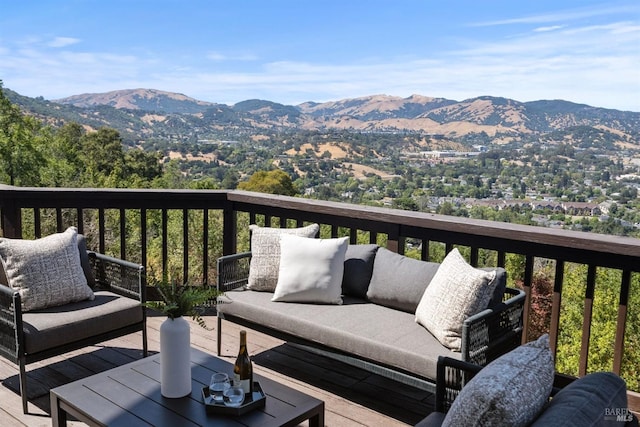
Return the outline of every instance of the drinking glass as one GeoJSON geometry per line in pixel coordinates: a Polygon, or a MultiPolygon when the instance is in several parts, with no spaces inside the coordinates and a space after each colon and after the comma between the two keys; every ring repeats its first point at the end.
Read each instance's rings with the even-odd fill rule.
{"type": "Polygon", "coordinates": [[[231,385],[229,377],[226,373],[217,373],[212,375],[210,384],[209,388],[212,396],[215,402],[223,403],[224,399],[224,392],[229,389],[231,385]]]}
{"type": "Polygon", "coordinates": [[[224,398],[224,405],[232,407],[239,407],[243,403],[245,396],[244,389],[239,385],[234,385],[227,389],[223,392],[224,398]]]}

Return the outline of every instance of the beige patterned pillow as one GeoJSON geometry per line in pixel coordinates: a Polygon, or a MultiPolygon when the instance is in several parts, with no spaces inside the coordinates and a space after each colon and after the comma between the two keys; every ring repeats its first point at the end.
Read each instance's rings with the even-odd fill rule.
{"type": "Polygon", "coordinates": [[[297,228],[279,228],[261,227],[254,224],[250,225],[251,235],[251,251],[252,251],[248,281],[248,288],[252,290],[274,292],[278,279],[280,252],[280,234],[290,234],[302,237],[315,237],[319,230],[319,224],[312,224],[305,227],[297,228]]]}
{"type": "Polygon", "coordinates": [[[549,337],[545,334],[536,341],[525,344],[500,357],[487,365],[464,387],[453,403],[441,426],[459,426],[463,425],[486,426],[527,426],[534,420],[547,401],[552,389],[554,377],[554,365],[553,358],[549,345],[549,337]]]}
{"type": "Polygon", "coordinates": [[[495,271],[487,271],[474,268],[467,263],[455,247],[445,258],[427,287],[416,310],[416,322],[428,329],[443,345],[455,351],[461,351],[461,342],[462,324],[465,319],[485,309],[488,305],[497,284],[495,271]]]}
{"type": "Polygon", "coordinates": [[[9,286],[19,291],[21,297],[23,310],[27,311],[62,305],[72,302],[95,298],[93,292],[88,285],[81,264],[77,240],[78,236],[76,227],[70,227],[66,231],[35,240],[29,240],[0,238],[0,255],[6,274],[9,286]]]}

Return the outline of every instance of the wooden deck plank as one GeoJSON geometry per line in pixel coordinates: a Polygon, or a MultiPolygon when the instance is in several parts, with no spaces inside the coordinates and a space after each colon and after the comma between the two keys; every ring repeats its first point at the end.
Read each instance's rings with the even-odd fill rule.
{"type": "MultiPolygon", "coordinates": [[[[433,409],[433,396],[426,392],[412,388],[331,359],[311,353],[259,332],[248,330],[248,347],[253,360],[256,373],[325,401],[325,425],[330,426],[389,426],[394,427],[413,425],[433,409]]],[[[48,388],[66,383],[141,358],[141,333],[136,333],[27,366],[30,395],[32,389],[40,396],[30,399],[29,414],[22,414],[20,395],[14,390],[17,386],[17,366],[0,357],[0,416],[2,426],[51,426],[48,388]]],[[[225,321],[223,328],[222,358],[233,363],[238,349],[240,327],[225,321]]],[[[194,347],[211,354],[216,354],[216,330],[204,330],[192,321],[191,342],[194,347]]],[[[150,313],[147,326],[149,350],[151,354],[159,352],[159,328],[166,317],[150,313]]],[[[216,316],[205,316],[209,328],[216,328],[216,316]]],[[[70,425],[79,426],[85,425],[74,420],[70,425]]]]}

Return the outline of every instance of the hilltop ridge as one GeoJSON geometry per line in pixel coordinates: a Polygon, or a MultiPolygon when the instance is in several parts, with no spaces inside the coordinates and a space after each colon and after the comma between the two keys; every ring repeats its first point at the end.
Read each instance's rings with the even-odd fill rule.
{"type": "Polygon", "coordinates": [[[194,135],[199,139],[213,138],[223,130],[227,135],[234,132],[243,134],[270,131],[299,131],[404,132],[437,135],[452,139],[461,138],[471,135],[485,135],[498,141],[512,140],[585,126],[606,133],[614,134],[621,143],[637,145],[640,138],[640,113],[600,108],[561,100],[543,100],[527,102],[492,96],[482,96],[460,101],[414,94],[405,98],[391,95],[379,94],[319,103],[311,101],[294,106],[259,99],[247,100],[231,105],[201,101],[182,94],[152,89],[134,89],[113,91],[105,93],[76,95],[53,101],[22,96],[8,89],[4,89],[11,100],[19,105],[27,112],[52,121],[76,121],[90,128],[108,126],[119,130],[125,138],[150,138],[162,135],[194,135]]]}

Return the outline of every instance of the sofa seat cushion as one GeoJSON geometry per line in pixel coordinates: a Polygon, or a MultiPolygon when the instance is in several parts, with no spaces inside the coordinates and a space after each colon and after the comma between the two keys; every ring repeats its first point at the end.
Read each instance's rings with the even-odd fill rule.
{"type": "Polygon", "coordinates": [[[130,298],[120,296],[108,291],[95,291],[95,300],[89,300],[23,313],[23,328],[25,336],[25,347],[27,355],[71,342],[95,336],[143,321],[143,314],[140,302],[130,298]]]}
{"type": "Polygon", "coordinates": [[[342,305],[320,305],[300,303],[286,303],[272,302],[270,293],[247,291],[229,291],[223,300],[232,300],[227,304],[219,304],[217,308],[221,314],[231,315],[320,344],[389,366],[400,369],[419,377],[435,380],[437,359],[440,354],[459,359],[462,355],[448,350],[424,328],[415,322],[413,314],[389,308],[351,297],[344,297],[342,305]]]}

